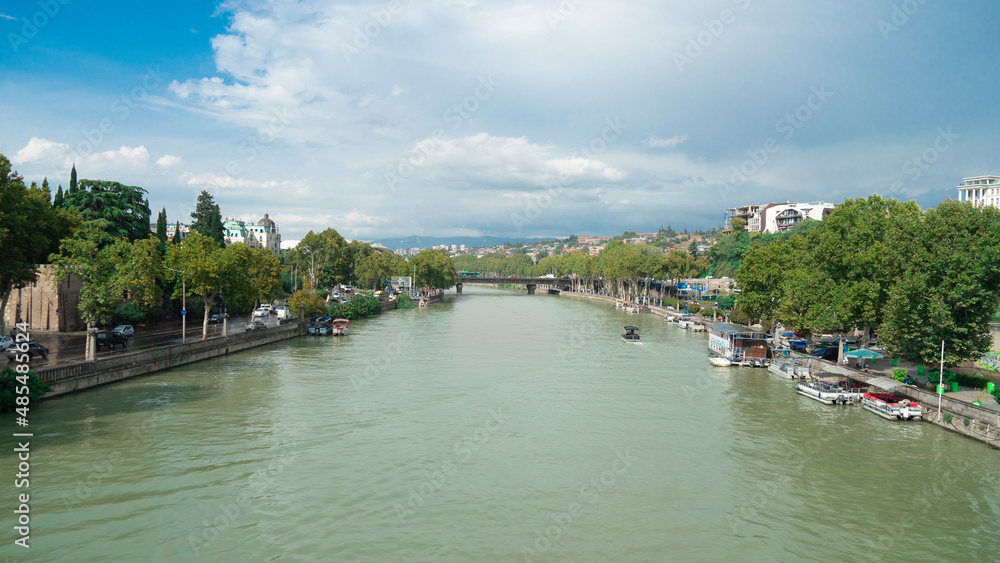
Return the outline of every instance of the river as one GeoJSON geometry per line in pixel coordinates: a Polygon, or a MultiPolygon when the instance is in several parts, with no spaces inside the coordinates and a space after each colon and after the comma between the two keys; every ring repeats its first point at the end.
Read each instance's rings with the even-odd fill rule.
{"type": "MultiPolygon", "coordinates": [[[[35,561],[664,561],[932,560],[987,561],[1000,559],[1000,452],[928,424],[889,422],[857,407],[829,407],[794,394],[792,383],[758,369],[708,367],[705,335],[685,332],[653,315],[628,315],[603,302],[468,287],[446,303],[356,322],[347,338],[304,337],[47,401],[31,410],[31,549],[14,546],[12,531],[0,554],[35,561]],[[624,324],[640,326],[642,345],[625,344],[617,338],[624,324]]],[[[2,453],[9,507],[16,497],[14,444],[2,453]]]]}

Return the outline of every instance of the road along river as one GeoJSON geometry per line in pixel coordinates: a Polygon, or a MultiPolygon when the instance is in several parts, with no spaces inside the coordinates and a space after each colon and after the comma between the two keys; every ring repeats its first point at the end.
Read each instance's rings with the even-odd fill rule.
{"type": "MultiPolygon", "coordinates": [[[[1000,465],[997,451],[927,424],[888,422],[856,407],[828,407],[795,394],[791,383],[762,370],[709,368],[704,335],[685,332],[653,315],[628,315],[608,304],[469,287],[442,305],[390,313],[354,324],[347,338],[304,337],[47,401],[31,410],[31,549],[13,546],[13,533],[0,554],[36,561],[260,561],[280,558],[293,561],[766,561],[892,559],[984,561],[1000,558],[1000,465]],[[642,345],[624,344],[618,337],[624,324],[640,326],[642,345]]],[[[5,499],[14,507],[17,444],[9,437],[1,461],[8,474],[5,499]]],[[[17,432],[13,415],[3,415],[7,428],[17,432]]]]}

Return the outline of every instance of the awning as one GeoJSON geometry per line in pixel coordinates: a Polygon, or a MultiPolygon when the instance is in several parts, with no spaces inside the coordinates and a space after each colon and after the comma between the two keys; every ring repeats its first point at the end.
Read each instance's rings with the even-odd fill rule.
{"type": "Polygon", "coordinates": [[[882,377],[873,377],[868,380],[867,383],[872,386],[888,391],[900,386],[905,386],[904,384],[893,379],[882,377]]]}

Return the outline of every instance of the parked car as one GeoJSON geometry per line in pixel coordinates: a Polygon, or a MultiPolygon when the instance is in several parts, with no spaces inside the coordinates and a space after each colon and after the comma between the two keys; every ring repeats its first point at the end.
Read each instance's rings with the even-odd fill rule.
{"type": "Polygon", "coordinates": [[[126,348],[129,340],[123,333],[114,331],[101,331],[96,334],[96,345],[98,349],[107,346],[114,350],[116,345],[120,345],[122,348],[126,348]]]}
{"type": "Polygon", "coordinates": [[[49,350],[45,346],[33,341],[25,343],[18,343],[8,348],[6,352],[8,360],[12,361],[20,357],[29,360],[33,356],[40,356],[43,358],[47,358],[49,350]],[[23,348],[26,343],[26,349],[23,348]]]}
{"type": "Polygon", "coordinates": [[[252,315],[253,318],[263,317],[267,317],[270,315],[270,311],[267,309],[263,308],[259,308],[255,310],[254,311],[252,315]]]}
{"type": "Polygon", "coordinates": [[[11,346],[15,343],[12,337],[0,337],[0,351],[5,351],[11,346]]]}
{"type": "Polygon", "coordinates": [[[289,309],[285,306],[278,306],[275,310],[278,320],[289,318],[289,309]]]}
{"type": "Polygon", "coordinates": [[[130,337],[134,336],[134,330],[132,325],[118,325],[111,331],[114,332],[119,333],[126,337],[130,337]]]}
{"type": "Polygon", "coordinates": [[[218,313],[210,315],[208,321],[209,323],[214,324],[221,323],[223,320],[223,315],[219,313],[218,313]]]}
{"type": "Polygon", "coordinates": [[[260,321],[255,320],[249,321],[244,324],[245,331],[248,331],[266,329],[267,325],[260,321]]]}

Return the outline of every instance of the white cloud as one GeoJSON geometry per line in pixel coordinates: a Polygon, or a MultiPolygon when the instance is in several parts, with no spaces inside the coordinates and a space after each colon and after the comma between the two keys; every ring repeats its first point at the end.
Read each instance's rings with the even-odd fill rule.
{"type": "Polygon", "coordinates": [[[173,166],[180,163],[182,160],[181,158],[170,154],[166,154],[160,158],[155,163],[160,166],[165,168],[173,166]]]}
{"type": "Polygon", "coordinates": [[[686,141],[688,137],[686,134],[680,134],[666,139],[652,136],[645,142],[650,148],[674,148],[686,141]]]}
{"type": "Polygon", "coordinates": [[[1,13],[0,14],[0,18],[3,18],[8,20],[17,21],[17,18],[1,13]]]}
{"type": "Polygon", "coordinates": [[[26,146],[19,150],[11,159],[12,163],[20,165],[21,164],[43,161],[50,162],[61,162],[65,160],[69,152],[69,145],[63,143],[59,143],[42,138],[36,137],[32,137],[26,146]]]}
{"type": "Polygon", "coordinates": [[[150,157],[147,148],[142,145],[136,147],[122,146],[116,150],[112,150],[86,155],[77,154],[71,150],[68,144],[53,141],[38,137],[34,137],[29,140],[28,144],[17,152],[11,160],[16,164],[38,163],[68,169],[72,164],[82,165],[89,164],[102,171],[108,169],[106,165],[127,166],[139,166],[147,163],[150,157]]]}

